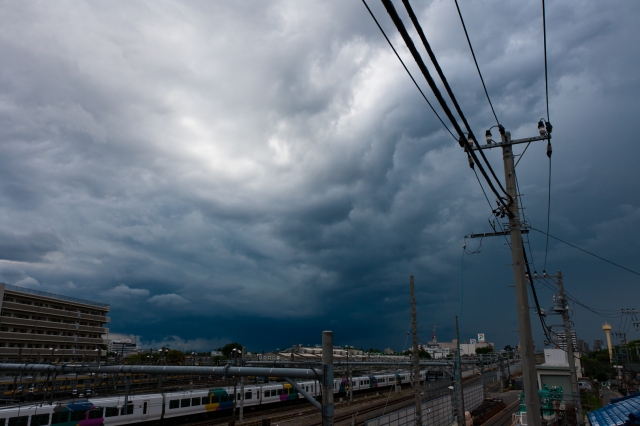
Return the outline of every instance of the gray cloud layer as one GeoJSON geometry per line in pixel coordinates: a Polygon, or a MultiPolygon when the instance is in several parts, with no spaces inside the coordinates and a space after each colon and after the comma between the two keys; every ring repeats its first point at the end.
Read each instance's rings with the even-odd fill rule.
{"type": "MultiPolygon", "coordinates": [[[[0,280],[110,301],[113,311],[113,331],[144,336],[144,341],[242,340],[267,347],[317,339],[322,328],[334,328],[339,338],[362,345],[401,346],[408,323],[408,275],[417,275],[422,322],[439,322],[447,338],[464,289],[463,330],[468,334],[482,331],[502,343],[515,343],[509,255],[500,241],[484,241],[484,252],[464,260],[464,288],[461,284],[461,236],[486,229],[490,211],[458,145],[450,139],[415,90],[360,2],[247,1],[231,3],[161,2],[1,4],[0,53],[4,59],[0,83],[0,280]]],[[[633,266],[639,207],[634,169],[639,153],[630,124],[637,115],[638,67],[637,3],[621,2],[613,6],[583,0],[577,5],[551,4],[548,11],[551,118],[555,127],[551,233],[633,266]]],[[[493,1],[461,4],[498,116],[517,138],[536,135],[535,122],[545,114],[539,3],[493,1]]],[[[414,7],[477,135],[493,123],[453,5],[445,1],[416,2],[414,7]]],[[[602,281],[615,280],[619,292],[638,296],[634,280],[552,241],[547,270],[562,269],[574,280],[575,295],[590,303],[617,309],[630,295],[599,297],[602,281]]],[[[546,159],[543,145],[531,147],[517,170],[529,218],[538,229],[546,225],[546,159]]],[[[381,5],[369,2],[397,46],[402,45],[381,5]]],[[[594,338],[600,318],[584,316],[582,334],[594,338]]],[[[531,235],[535,263],[543,262],[544,239],[531,235]]],[[[497,171],[501,170],[499,153],[489,154],[497,171]]]]}

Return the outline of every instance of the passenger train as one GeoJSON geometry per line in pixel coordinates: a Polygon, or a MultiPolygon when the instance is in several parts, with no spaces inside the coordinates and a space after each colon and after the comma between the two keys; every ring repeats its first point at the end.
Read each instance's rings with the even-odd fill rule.
{"type": "MultiPolygon", "coordinates": [[[[0,409],[0,426],[98,426],[125,425],[146,422],[155,422],[187,416],[202,416],[208,413],[232,409],[235,400],[244,400],[243,407],[253,407],[281,403],[304,397],[290,383],[272,383],[244,385],[244,395],[240,394],[240,389],[231,387],[151,394],[130,395],[125,408],[124,396],[102,397],[70,402],[59,402],[52,405],[45,403],[32,403],[0,409]]],[[[354,391],[388,387],[398,384],[409,383],[411,376],[409,372],[399,372],[353,377],[351,385],[354,391]]],[[[307,392],[316,398],[321,396],[319,381],[302,381],[297,383],[307,392]]],[[[333,392],[337,394],[344,393],[349,390],[349,379],[334,379],[333,392]]],[[[427,371],[421,371],[420,381],[431,378],[427,371]]]]}

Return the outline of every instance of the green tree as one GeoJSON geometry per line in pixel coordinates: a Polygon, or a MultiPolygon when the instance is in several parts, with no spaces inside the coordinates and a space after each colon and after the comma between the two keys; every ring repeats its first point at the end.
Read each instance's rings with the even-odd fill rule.
{"type": "Polygon", "coordinates": [[[230,357],[233,350],[234,349],[240,350],[244,347],[242,345],[236,342],[231,343],[227,344],[221,348],[216,349],[220,351],[221,351],[226,358],[230,357]]]}
{"type": "Polygon", "coordinates": [[[166,354],[166,360],[167,364],[176,365],[184,363],[185,357],[184,353],[182,351],[176,350],[169,350],[166,354]]]}
{"type": "Polygon", "coordinates": [[[423,350],[419,350],[418,354],[419,358],[430,359],[431,359],[431,356],[427,351],[423,350]]]}
{"type": "Polygon", "coordinates": [[[475,353],[478,354],[486,354],[491,353],[493,352],[493,348],[490,346],[485,346],[487,347],[476,348],[475,353]]]}
{"type": "Polygon", "coordinates": [[[581,363],[584,368],[586,376],[597,379],[602,382],[605,381],[614,374],[613,368],[610,362],[609,354],[607,349],[597,351],[593,351],[587,355],[581,357],[581,363]]]}

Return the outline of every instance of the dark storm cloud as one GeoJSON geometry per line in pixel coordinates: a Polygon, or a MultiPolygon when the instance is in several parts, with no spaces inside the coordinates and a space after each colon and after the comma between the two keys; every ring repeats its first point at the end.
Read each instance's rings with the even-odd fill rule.
{"type": "MultiPolygon", "coordinates": [[[[316,341],[321,329],[333,328],[340,343],[402,347],[408,323],[408,275],[416,275],[421,322],[438,322],[443,338],[450,338],[453,315],[460,314],[465,339],[482,330],[500,343],[516,343],[509,253],[502,240],[484,240],[481,253],[461,259],[462,235],[487,230],[490,210],[456,142],[451,139],[418,94],[360,2],[294,2],[184,3],[161,2],[3,4],[2,8],[0,98],[0,278],[7,282],[67,294],[81,293],[112,303],[112,331],[139,336],[149,344],[204,348],[229,340],[253,341],[254,349],[316,341]]],[[[639,206],[635,192],[638,151],[630,124],[638,113],[637,51],[628,49],[637,39],[634,22],[639,7],[629,2],[610,7],[584,0],[578,6],[558,4],[548,8],[551,119],[555,127],[551,233],[633,265],[639,206]]],[[[508,3],[497,1],[460,3],[499,119],[518,137],[535,136],[537,119],[545,115],[540,11],[538,2],[508,3]]],[[[477,136],[494,124],[453,5],[443,0],[413,3],[444,70],[477,136]]],[[[581,286],[576,291],[587,303],[598,304],[598,285],[608,276],[637,297],[630,278],[592,264],[579,254],[551,240],[548,269],[561,268],[581,286]]],[[[541,229],[546,226],[546,159],[543,145],[532,145],[517,170],[530,224],[541,229]]],[[[418,72],[380,3],[368,2],[417,78],[418,72]]],[[[534,262],[543,263],[545,240],[531,234],[534,262]]],[[[601,318],[584,317],[584,335],[593,336],[601,318]]],[[[501,155],[487,153],[501,177],[501,155]]],[[[608,306],[618,306],[627,296],[611,296],[608,306]]]]}
{"type": "Polygon", "coordinates": [[[42,261],[47,254],[58,250],[62,247],[62,242],[58,236],[52,232],[40,231],[34,231],[23,234],[17,234],[10,231],[0,229],[0,259],[4,260],[24,262],[37,262],[42,261]]]}

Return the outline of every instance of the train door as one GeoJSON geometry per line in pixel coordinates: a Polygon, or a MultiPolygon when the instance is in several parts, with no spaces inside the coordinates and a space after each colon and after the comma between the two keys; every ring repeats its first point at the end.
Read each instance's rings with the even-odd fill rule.
{"type": "Polygon", "coordinates": [[[149,415],[150,401],[148,400],[144,400],[142,406],[142,411],[141,420],[147,420],[147,419],[149,415]]]}

